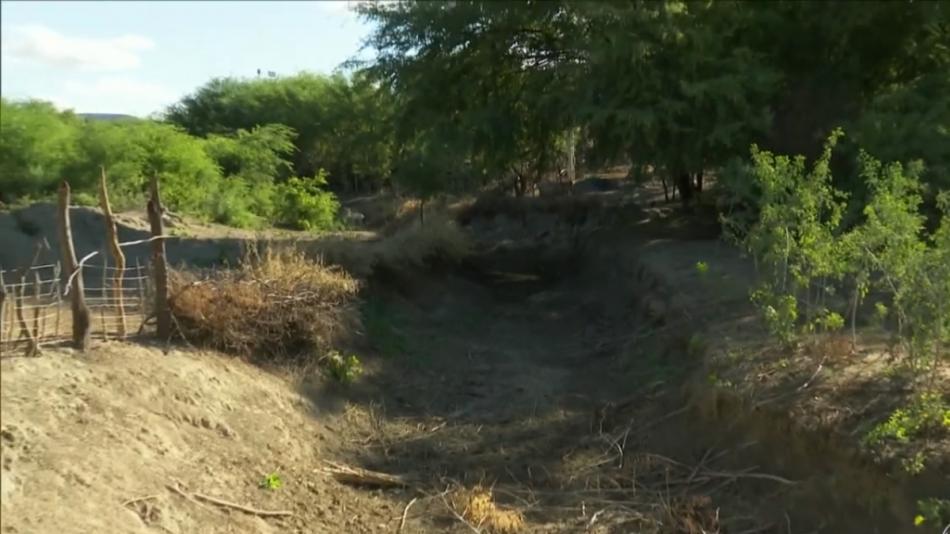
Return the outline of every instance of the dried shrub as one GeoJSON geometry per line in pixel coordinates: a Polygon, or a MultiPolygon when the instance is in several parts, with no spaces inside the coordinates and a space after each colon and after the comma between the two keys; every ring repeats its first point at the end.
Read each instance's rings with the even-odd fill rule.
{"type": "Polygon", "coordinates": [[[422,267],[434,262],[455,263],[470,255],[473,249],[472,240],[446,212],[435,212],[427,217],[424,225],[417,220],[388,237],[373,239],[370,233],[359,233],[352,235],[330,235],[310,245],[310,252],[325,259],[331,263],[344,266],[349,272],[361,277],[369,277],[376,268],[401,269],[422,267]]]}
{"type": "Polygon", "coordinates": [[[176,272],[172,278],[171,310],[184,335],[189,341],[220,350],[257,358],[285,360],[329,350],[344,333],[351,330],[357,317],[354,304],[358,288],[357,281],[341,270],[310,260],[296,247],[250,247],[238,268],[214,272],[206,279],[194,281],[186,273],[176,272]]]}
{"type": "Polygon", "coordinates": [[[471,489],[458,489],[452,493],[450,502],[453,509],[468,522],[483,531],[495,534],[513,534],[523,529],[525,524],[523,514],[516,510],[508,510],[499,508],[495,503],[490,489],[478,485],[471,489]]]}
{"type": "Polygon", "coordinates": [[[405,228],[388,238],[378,243],[375,262],[389,267],[421,266],[433,261],[455,263],[472,253],[472,244],[470,239],[452,218],[443,212],[437,212],[428,216],[424,224],[417,223],[405,228]]]}

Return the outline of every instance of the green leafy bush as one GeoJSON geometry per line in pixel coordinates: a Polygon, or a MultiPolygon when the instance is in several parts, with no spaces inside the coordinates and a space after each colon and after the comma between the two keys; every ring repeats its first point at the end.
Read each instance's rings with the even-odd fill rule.
{"type": "Polygon", "coordinates": [[[888,440],[905,443],[926,432],[943,431],[950,431],[950,404],[944,401],[938,393],[924,393],[915,399],[909,406],[895,410],[888,419],[872,429],[865,437],[865,443],[872,446],[880,444],[888,440]]]}
{"type": "Polygon", "coordinates": [[[897,335],[914,365],[929,360],[935,365],[950,339],[950,193],[937,196],[942,218],[937,230],[928,236],[921,208],[920,165],[884,164],[862,151],[856,162],[868,191],[862,219],[846,227],[842,221],[847,194],[834,188],[830,167],[832,151],[843,132],[836,130],[828,139],[823,153],[808,170],[803,157],[778,156],[752,147],[752,176],[760,193],[758,217],[750,227],[736,223],[734,234],[753,256],[765,279],[752,294],[752,300],[762,311],[768,330],[785,345],[791,345],[799,332],[830,334],[844,328],[845,316],[850,315],[853,335],[860,302],[873,289],[889,296],[890,308],[881,302],[876,308],[879,322],[891,311],[896,320],[897,335]],[[847,304],[835,296],[849,290],[850,294],[847,304]]]}
{"type": "Polygon", "coordinates": [[[336,351],[330,351],[323,359],[324,367],[329,377],[335,381],[344,384],[349,384],[356,380],[363,372],[362,364],[356,355],[351,354],[345,357],[336,351]]]}
{"type": "Polygon", "coordinates": [[[281,225],[300,230],[328,230],[336,227],[339,203],[332,193],[322,188],[327,185],[326,172],[322,171],[312,178],[292,177],[285,183],[278,186],[278,199],[276,218],[276,222],[281,225]]]}

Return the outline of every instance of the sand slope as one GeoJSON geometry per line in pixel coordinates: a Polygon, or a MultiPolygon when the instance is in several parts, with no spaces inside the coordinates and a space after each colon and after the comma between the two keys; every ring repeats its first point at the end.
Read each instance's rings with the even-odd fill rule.
{"type": "Polygon", "coordinates": [[[338,532],[344,525],[347,532],[373,532],[393,528],[384,524],[399,515],[389,503],[366,503],[378,497],[356,494],[313,472],[320,466],[322,446],[334,436],[315,421],[313,407],[282,379],[238,361],[211,354],[174,351],[165,356],[157,349],[122,343],[108,343],[83,356],[65,349],[47,350],[42,357],[5,359],[2,369],[2,531],[23,533],[156,532],[338,532]],[[261,509],[294,511],[294,518],[263,518],[188,501],[166,487],[178,480],[189,490],[261,509]],[[275,491],[258,488],[264,474],[279,471],[285,487],[275,491]],[[152,496],[148,501],[124,504],[128,499],[152,496]],[[346,513],[346,508],[365,510],[358,516],[346,513]]]}

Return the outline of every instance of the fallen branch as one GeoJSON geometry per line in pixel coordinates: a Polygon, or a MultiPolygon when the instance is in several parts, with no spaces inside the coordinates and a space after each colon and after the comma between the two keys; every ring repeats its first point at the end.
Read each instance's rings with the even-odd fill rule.
{"type": "Polygon", "coordinates": [[[200,506],[204,506],[201,501],[244,512],[250,514],[263,517],[271,517],[292,516],[294,512],[280,510],[276,511],[262,510],[249,507],[214,497],[195,492],[189,494],[180,487],[181,483],[176,481],[176,485],[166,484],[167,488],[186,499],[200,506]]]}
{"type": "Polygon", "coordinates": [[[289,511],[279,510],[274,511],[257,509],[242,505],[221,499],[205,495],[196,492],[192,494],[194,498],[217,505],[237,510],[250,514],[263,517],[273,517],[292,516],[293,512],[289,511]]]}
{"type": "Polygon", "coordinates": [[[176,481],[175,485],[170,484],[166,484],[166,487],[170,490],[189,501],[203,508],[206,508],[206,506],[187,493],[180,487],[181,483],[176,481]]]}
{"type": "Polygon", "coordinates": [[[331,462],[326,462],[328,467],[322,469],[322,471],[329,474],[340,482],[358,485],[364,485],[382,487],[399,487],[404,488],[412,485],[402,477],[385,473],[347,466],[331,462]]]}

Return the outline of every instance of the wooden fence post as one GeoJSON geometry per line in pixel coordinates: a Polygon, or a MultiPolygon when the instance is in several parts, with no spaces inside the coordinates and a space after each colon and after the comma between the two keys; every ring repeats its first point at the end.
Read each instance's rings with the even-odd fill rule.
{"type": "Polygon", "coordinates": [[[117,312],[119,316],[118,337],[122,338],[126,337],[126,317],[124,307],[123,279],[126,266],[126,258],[119,244],[115,220],[109,199],[106,178],[106,173],[104,167],[100,166],[101,171],[100,182],[100,203],[105,219],[106,231],[111,253],[115,263],[116,271],[113,280],[113,293],[117,312]]]}
{"type": "Polygon", "coordinates": [[[0,356],[2,356],[3,350],[5,319],[6,296],[6,292],[2,268],[0,268],[0,356]]]}
{"type": "MultiPolygon", "coordinates": [[[[19,271],[18,281],[18,286],[15,286],[13,290],[15,314],[20,327],[20,331],[19,338],[26,337],[28,344],[25,353],[26,356],[35,356],[39,351],[39,331],[34,332],[30,327],[23,309],[25,296],[27,292],[27,280],[31,270],[36,265],[42,254],[44,241],[41,241],[36,244],[33,257],[29,265],[25,266],[19,271]]],[[[34,326],[38,326],[38,310],[34,307],[34,326]]],[[[38,295],[38,291],[34,285],[34,294],[38,295]]]]}
{"type": "Polygon", "coordinates": [[[55,300],[55,309],[56,311],[54,323],[54,338],[59,340],[60,332],[60,323],[62,307],[61,278],[62,275],[61,264],[58,260],[54,265],[53,286],[51,289],[51,294],[55,300]]]}
{"type": "Polygon", "coordinates": [[[84,300],[84,286],[82,272],[77,272],[80,268],[77,264],[77,259],[72,238],[69,212],[70,196],[70,187],[67,181],[63,181],[59,190],[59,225],[62,259],[65,266],[62,274],[67,284],[71,275],[76,274],[70,290],[72,317],[72,336],[74,347],[84,352],[89,345],[90,333],[90,312],[84,300]]]}
{"type": "Polygon", "coordinates": [[[43,330],[41,320],[46,318],[43,315],[45,310],[42,304],[42,295],[41,291],[42,283],[38,268],[33,271],[34,292],[35,308],[34,306],[33,326],[34,334],[38,344],[43,339],[43,330]]]}
{"type": "Polygon", "coordinates": [[[102,330],[102,336],[103,340],[108,340],[108,325],[106,319],[106,310],[109,306],[108,294],[109,294],[107,287],[108,283],[108,259],[104,249],[101,255],[103,260],[101,282],[102,283],[100,294],[102,300],[100,308],[100,319],[102,330]]]}
{"type": "Polygon", "coordinates": [[[147,205],[148,216],[153,237],[158,237],[152,243],[152,260],[155,279],[155,309],[157,333],[160,339],[169,340],[171,321],[168,299],[168,293],[167,268],[162,218],[163,208],[161,204],[158,180],[157,176],[153,176],[150,183],[151,197],[147,205]]]}

